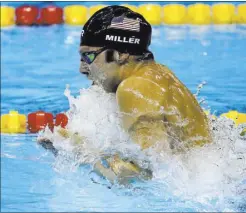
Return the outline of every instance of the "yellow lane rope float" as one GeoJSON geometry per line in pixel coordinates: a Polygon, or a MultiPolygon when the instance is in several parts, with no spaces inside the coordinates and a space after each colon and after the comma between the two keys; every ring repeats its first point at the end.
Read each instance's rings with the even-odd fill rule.
{"type": "MultiPolygon", "coordinates": [[[[191,4],[187,6],[180,4],[167,4],[163,6],[156,4],[142,4],[139,6],[128,4],[124,4],[121,6],[125,6],[136,12],[142,14],[151,25],[157,26],[163,24],[175,25],[188,24],[198,25],[219,24],[246,24],[246,3],[243,3],[236,5],[232,3],[215,3],[211,5],[203,3],[197,3],[191,4]]],[[[84,25],[88,19],[96,12],[107,5],[95,5],[88,8],[88,7],[81,5],[70,5],[63,8],[59,8],[59,10],[63,10],[64,14],[64,23],[68,25],[84,25]]],[[[7,6],[1,6],[1,27],[6,27],[10,26],[15,25],[16,20],[25,20],[30,19],[30,12],[26,11],[22,13],[15,11],[22,6],[16,8],[7,6]]],[[[49,18],[53,16],[58,16],[60,13],[49,10],[49,18]]],[[[40,12],[43,8],[36,8],[40,12]]],[[[37,20],[35,24],[40,24],[37,20]]],[[[53,6],[54,9],[59,7],[53,6]]],[[[29,25],[24,23],[21,25],[29,25]]],[[[62,24],[62,21],[57,24],[62,24]]]]}

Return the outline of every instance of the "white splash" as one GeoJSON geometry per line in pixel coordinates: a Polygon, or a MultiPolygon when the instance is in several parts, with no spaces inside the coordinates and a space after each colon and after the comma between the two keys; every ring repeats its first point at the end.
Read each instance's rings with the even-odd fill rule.
{"type": "MultiPolygon", "coordinates": [[[[213,116],[209,116],[211,130],[213,134],[213,143],[202,147],[195,148],[182,154],[171,154],[171,152],[156,152],[153,148],[142,152],[139,146],[133,143],[121,127],[120,116],[116,102],[115,95],[106,93],[96,85],[90,88],[80,90],[80,95],[76,97],[71,96],[69,88],[65,89],[65,95],[68,99],[70,107],[67,113],[69,120],[67,128],[69,131],[83,135],[86,139],[84,143],[74,146],[72,138],[64,139],[57,134],[56,130],[52,133],[46,129],[41,135],[52,139],[56,148],[62,151],[63,155],[58,157],[55,167],[58,171],[64,169],[64,161],[69,160],[72,172],[81,163],[92,163],[104,155],[119,153],[127,157],[135,158],[137,162],[143,166],[145,162],[150,162],[143,167],[150,166],[154,173],[154,177],[152,181],[157,181],[163,185],[163,190],[167,190],[175,196],[201,203],[207,206],[209,210],[230,210],[230,202],[235,202],[235,200],[243,200],[246,196],[246,187],[244,182],[246,179],[246,137],[240,136],[240,133],[245,126],[235,126],[231,120],[221,117],[215,120],[213,116]],[[75,151],[76,155],[72,155],[75,151]],[[66,155],[66,160],[63,159],[66,155]]],[[[198,86],[198,94],[203,84],[198,86]]]]}
{"type": "Polygon", "coordinates": [[[67,114],[69,120],[67,128],[70,132],[83,136],[83,141],[79,144],[75,144],[73,136],[67,139],[62,138],[57,131],[58,128],[55,129],[53,134],[47,127],[43,133],[41,133],[40,137],[45,137],[51,139],[55,147],[59,150],[64,150],[68,153],[72,154],[76,152],[76,160],[80,163],[93,163],[102,156],[109,155],[116,153],[120,154],[126,157],[133,156],[139,156],[139,160],[142,155],[139,146],[131,142],[128,135],[124,131],[121,126],[120,114],[116,102],[116,98],[114,94],[109,94],[105,92],[98,86],[93,86],[88,89],[80,89],[80,95],[76,98],[71,95],[68,85],[64,94],[68,99],[70,107],[66,114],[67,114]]]}
{"type": "Polygon", "coordinates": [[[162,154],[160,162],[165,162],[166,165],[165,170],[161,169],[164,165],[156,165],[155,172],[156,170],[155,177],[166,183],[171,191],[175,192],[176,195],[183,198],[195,200],[212,206],[211,202],[216,199],[216,207],[213,203],[213,209],[218,209],[222,210],[228,199],[234,202],[237,198],[242,199],[246,197],[246,187],[243,183],[246,179],[246,138],[240,136],[243,126],[236,127],[230,120],[222,117],[215,120],[210,116],[210,125],[213,135],[213,143],[202,147],[195,148],[183,154],[172,156],[163,152],[162,154]]]}

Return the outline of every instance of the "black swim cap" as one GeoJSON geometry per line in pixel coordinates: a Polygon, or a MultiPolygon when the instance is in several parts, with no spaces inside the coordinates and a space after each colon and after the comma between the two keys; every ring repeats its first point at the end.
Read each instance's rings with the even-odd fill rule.
{"type": "Polygon", "coordinates": [[[145,20],[143,16],[130,10],[129,8],[121,6],[108,6],[96,12],[87,22],[84,26],[81,35],[81,40],[80,45],[103,47],[107,47],[110,49],[115,49],[121,52],[126,52],[135,55],[141,55],[144,53],[149,52],[148,48],[151,42],[151,25],[145,20]]]}

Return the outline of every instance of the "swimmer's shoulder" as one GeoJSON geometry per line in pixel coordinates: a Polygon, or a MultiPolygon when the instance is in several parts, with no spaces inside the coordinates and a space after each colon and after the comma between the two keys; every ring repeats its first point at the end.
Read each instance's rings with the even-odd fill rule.
{"type": "Polygon", "coordinates": [[[149,63],[145,63],[140,66],[135,75],[143,78],[153,82],[154,84],[158,84],[161,89],[162,87],[162,90],[166,91],[166,96],[168,96],[169,104],[170,102],[171,104],[172,100],[175,102],[177,98],[178,99],[180,103],[187,104],[185,105],[189,105],[190,108],[194,109],[195,107],[197,112],[198,110],[200,114],[204,118],[204,114],[199,104],[194,96],[190,91],[167,66],[166,66],[153,61],[149,63]]]}
{"type": "Polygon", "coordinates": [[[138,66],[138,67],[132,75],[132,76],[145,78],[146,79],[153,81],[153,82],[163,86],[166,87],[175,83],[176,84],[182,84],[169,67],[165,65],[160,64],[154,61],[148,61],[150,62],[145,62],[138,66]]]}
{"type": "Polygon", "coordinates": [[[147,61],[140,63],[136,71],[136,74],[140,75],[143,74],[141,75],[148,74],[146,75],[151,74],[153,75],[158,74],[165,74],[172,73],[172,71],[166,66],[158,63],[154,61],[147,61]]]}

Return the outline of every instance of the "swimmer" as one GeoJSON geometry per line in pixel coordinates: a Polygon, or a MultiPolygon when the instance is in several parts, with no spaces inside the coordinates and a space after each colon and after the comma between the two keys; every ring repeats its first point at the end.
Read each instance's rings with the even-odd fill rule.
{"type": "Polygon", "coordinates": [[[80,72],[88,76],[93,83],[102,87],[106,91],[112,93],[116,93],[117,103],[121,112],[123,113],[123,126],[135,143],[139,144],[143,150],[144,149],[154,146],[157,141],[167,142],[172,149],[181,150],[196,146],[201,146],[211,141],[207,118],[194,96],[174,74],[169,68],[156,62],[152,53],[148,48],[151,42],[151,26],[141,15],[123,6],[110,6],[102,9],[95,13],[88,21],[85,25],[81,34],[80,50],[81,58],[80,72]]]}
{"type": "MultiPolygon", "coordinates": [[[[80,50],[81,58],[80,73],[87,75],[88,79],[92,80],[94,85],[100,86],[107,92],[116,94],[117,103],[122,114],[122,126],[129,134],[133,142],[138,143],[143,150],[156,146],[159,151],[164,151],[167,146],[172,150],[177,151],[183,151],[195,146],[201,146],[212,141],[208,126],[208,122],[206,116],[193,95],[168,67],[157,63],[154,59],[153,53],[148,49],[151,42],[151,26],[141,15],[123,6],[110,6],[102,9],[95,13],[87,22],[84,26],[81,35],[80,50]]],[[[112,182],[117,178],[127,175],[131,177],[141,173],[147,174],[143,179],[148,179],[152,177],[151,171],[142,169],[135,163],[131,160],[127,161],[122,159],[117,156],[112,156],[105,159],[108,166],[104,166],[104,162],[98,162],[94,164],[94,169],[112,182]]],[[[60,134],[67,138],[75,134],[69,133],[65,130],[61,130],[60,134]]],[[[77,139],[78,142],[83,140],[77,139]]]]}

